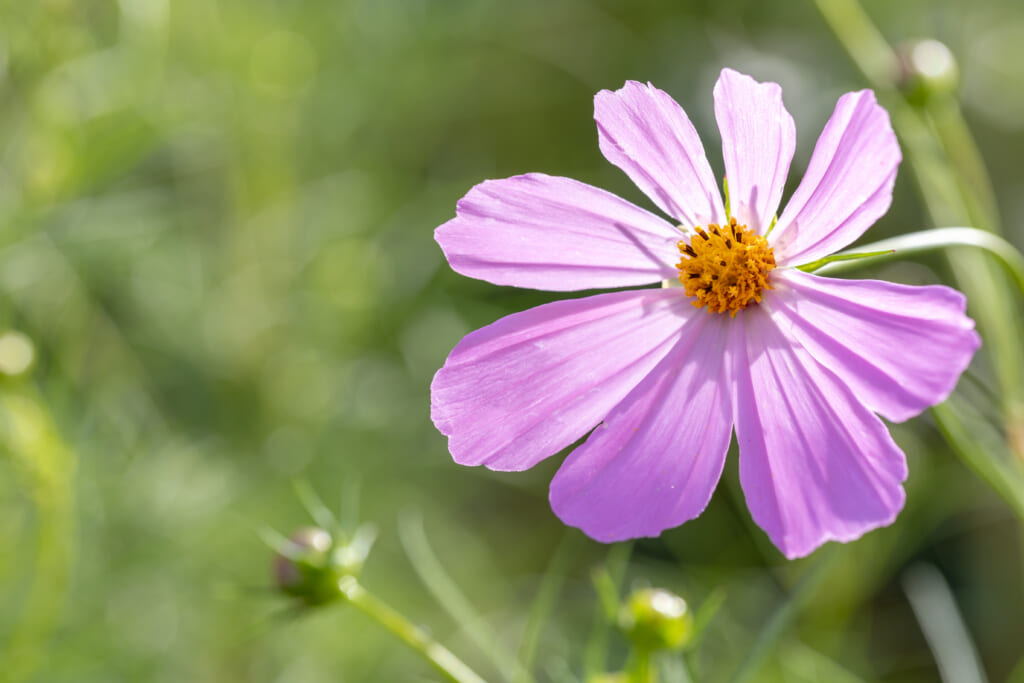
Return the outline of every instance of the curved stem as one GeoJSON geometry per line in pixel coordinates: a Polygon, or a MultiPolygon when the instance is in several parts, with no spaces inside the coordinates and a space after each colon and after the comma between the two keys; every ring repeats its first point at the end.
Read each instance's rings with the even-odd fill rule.
{"type": "Polygon", "coordinates": [[[408,645],[412,649],[426,659],[447,679],[453,683],[485,683],[483,679],[441,644],[435,641],[421,628],[412,623],[402,615],[378,598],[364,589],[351,575],[340,578],[339,589],[346,595],[348,601],[408,645]]]}
{"type": "Polygon", "coordinates": [[[968,227],[945,227],[910,233],[855,248],[857,253],[866,252],[871,254],[858,258],[850,258],[855,254],[843,252],[807,265],[818,266],[815,271],[831,274],[904,256],[947,248],[963,246],[975,247],[984,250],[997,258],[1024,296],[1024,256],[1007,240],[991,232],[968,227]]]}
{"type": "MultiPolygon", "coordinates": [[[[969,223],[993,232],[999,232],[998,216],[994,204],[991,184],[980,162],[981,157],[957,104],[948,97],[929,97],[923,107],[914,107],[899,93],[896,55],[857,0],[813,0],[840,43],[889,109],[895,129],[902,141],[928,211],[935,223],[969,223]]],[[[1005,285],[1004,277],[976,253],[963,253],[949,259],[959,286],[968,296],[975,317],[996,367],[1007,431],[1011,434],[1024,434],[1024,359],[1021,355],[1019,341],[1024,332],[1016,305],[1000,294],[1005,285]]],[[[1024,459],[1024,437],[1011,438],[1011,448],[1024,459]]]]}

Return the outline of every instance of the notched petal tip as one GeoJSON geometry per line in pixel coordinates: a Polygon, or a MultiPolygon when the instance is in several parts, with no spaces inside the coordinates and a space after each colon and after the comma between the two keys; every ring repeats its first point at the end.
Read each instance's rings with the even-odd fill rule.
{"type": "Polygon", "coordinates": [[[579,528],[596,540],[607,542],[643,537],[655,537],[698,516],[707,506],[721,474],[732,433],[729,399],[724,379],[724,360],[721,350],[727,324],[723,318],[698,316],[685,326],[671,352],[606,417],[603,425],[594,430],[584,443],[567,458],[552,480],[549,498],[554,512],[564,523],[579,528]]]}
{"type": "Polygon", "coordinates": [[[759,234],[765,234],[780,204],[796,142],[795,123],[783,104],[781,85],[770,82],[759,82],[751,77],[729,69],[724,69],[715,85],[713,93],[715,115],[722,138],[723,158],[728,183],[732,215],[759,234]]]}
{"type": "Polygon", "coordinates": [[[769,314],[758,309],[745,318],[746,336],[733,342],[737,438],[740,448],[740,480],[753,518],[787,557],[802,557],[830,539],[845,542],[857,539],[867,532],[892,523],[905,503],[906,458],[880,419],[866,408],[839,378],[797,344],[792,344],[769,314]],[[769,405],[761,397],[780,397],[769,405]]]}
{"type": "Polygon", "coordinates": [[[872,90],[863,90],[845,94],[839,99],[817,142],[804,178],[784,209],[772,236],[778,263],[785,266],[806,263],[835,252],[852,243],[888,210],[892,200],[892,190],[902,155],[887,111],[878,104],[872,90]]]}
{"type": "Polygon", "coordinates": [[[594,119],[599,120],[601,112],[599,110],[609,106],[613,106],[617,100],[632,93],[639,91],[646,93],[656,88],[650,83],[644,83],[633,80],[626,80],[623,85],[616,89],[605,88],[598,91],[594,96],[594,119]]]}
{"type": "Polygon", "coordinates": [[[771,81],[759,81],[747,74],[725,66],[721,71],[714,87],[713,93],[716,94],[722,88],[733,86],[751,89],[759,89],[770,92],[774,95],[781,97],[782,89],[778,83],[771,81]]]}
{"type": "Polygon", "coordinates": [[[788,338],[805,348],[819,363],[837,375],[863,405],[891,421],[900,423],[943,401],[953,392],[963,372],[967,369],[981,341],[974,328],[974,322],[965,313],[966,299],[961,293],[942,285],[911,286],[881,281],[837,279],[789,270],[779,272],[772,316],[788,338]]]}
{"type": "Polygon", "coordinates": [[[721,221],[724,214],[718,187],[696,130],[683,109],[670,95],[650,84],[628,81],[617,91],[602,90],[594,98],[594,118],[597,124],[600,150],[607,160],[618,167],[664,212],[683,224],[695,225],[721,221]]]}
{"type": "Polygon", "coordinates": [[[535,172],[497,180],[487,180],[475,186],[456,204],[456,216],[436,229],[434,235],[452,269],[461,274],[497,284],[552,291],[571,291],[652,284],[672,276],[677,231],[663,219],[608,192],[572,179],[535,172]]]}
{"type": "Polygon", "coordinates": [[[606,416],[670,350],[682,321],[694,314],[673,292],[659,289],[632,290],[559,301],[510,315],[467,335],[453,350],[431,383],[431,417],[440,432],[448,437],[449,450],[459,464],[482,465],[496,471],[518,471],[527,469],[580,439],[606,416]],[[608,348],[616,348],[616,354],[607,353],[608,348]]]}
{"type": "MultiPolygon", "coordinates": [[[[791,542],[788,538],[776,538],[769,534],[773,543],[788,560],[800,559],[810,555],[829,542],[847,543],[855,541],[872,532],[893,525],[905,506],[906,495],[904,489],[901,485],[898,489],[898,501],[893,507],[889,515],[867,524],[857,529],[845,533],[841,532],[836,533],[826,532],[816,538],[806,539],[796,539],[791,542]]],[[[906,480],[905,474],[902,481],[906,480]]]]}

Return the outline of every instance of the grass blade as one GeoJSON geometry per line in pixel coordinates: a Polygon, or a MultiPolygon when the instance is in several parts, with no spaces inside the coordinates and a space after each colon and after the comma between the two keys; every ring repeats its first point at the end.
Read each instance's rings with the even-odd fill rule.
{"type": "Polygon", "coordinates": [[[467,636],[480,651],[488,657],[506,680],[521,680],[522,669],[511,654],[501,647],[498,637],[445,570],[429,545],[420,515],[408,512],[399,519],[399,539],[419,578],[442,607],[464,630],[467,636]]]}
{"type": "Polygon", "coordinates": [[[904,574],[901,583],[938,667],[943,683],[987,683],[987,678],[981,665],[979,657],[948,585],[939,571],[931,565],[915,565],[904,574]]]}

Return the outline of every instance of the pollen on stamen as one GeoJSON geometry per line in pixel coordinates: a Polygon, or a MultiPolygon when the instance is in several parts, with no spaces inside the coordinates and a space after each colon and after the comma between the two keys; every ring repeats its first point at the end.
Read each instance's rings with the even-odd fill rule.
{"type": "Polygon", "coordinates": [[[752,303],[760,303],[764,289],[772,289],[768,275],[776,266],[773,251],[766,239],[731,218],[729,223],[724,225],[710,224],[705,227],[697,226],[693,230],[701,239],[677,242],[682,258],[676,266],[686,294],[695,298],[692,304],[697,307],[706,307],[713,313],[729,313],[732,317],[752,303]]]}

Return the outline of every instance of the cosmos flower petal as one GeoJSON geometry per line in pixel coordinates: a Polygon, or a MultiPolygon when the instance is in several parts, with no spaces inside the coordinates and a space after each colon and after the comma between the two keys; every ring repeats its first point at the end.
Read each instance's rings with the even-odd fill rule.
{"type": "Polygon", "coordinates": [[[842,96],[818,140],[805,176],[784,210],[772,235],[777,263],[781,266],[807,263],[835,252],[850,244],[887,211],[891,203],[893,186],[901,154],[886,111],[878,105],[872,91],[858,91],[842,96]]]}
{"type": "Polygon", "coordinates": [[[431,388],[431,417],[438,430],[449,438],[449,450],[459,464],[484,465],[495,470],[523,470],[566,447],[595,427],[670,351],[687,321],[700,313],[675,289],[646,289],[608,293],[580,299],[558,301],[509,316],[467,335],[452,351],[443,367],[436,373],[431,388]]]}
{"type": "Polygon", "coordinates": [[[456,217],[438,228],[434,235],[453,269],[462,274],[501,285],[560,291],[649,284],[678,275],[673,265],[680,233],[663,219],[608,192],[571,179],[535,173],[498,180],[488,180],[476,186],[458,202],[456,217]]]}
{"type": "Polygon", "coordinates": [[[698,134],[683,109],[666,93],[650,85],[629,81],[618,91],[603,90],[596,95],[594,117],[598,127],[600,148],[606,159],[624,171],[633,181],[658,207],[687,227],[724,222],[725,215],[719,190],[698,134]]]}
{"type": "Polygon", "coordinates": [[[569,179],[532,175],[481,184],[460,201],[456,218],[437,230],[437,239],[455,270],[496,283],[559,290],[640,284],[679,277],[684,287],[626,291],[554,303],[504,318],[463,338],[433,379],[431,416],[458,463],[521,471],[592,433],[565,461],[552,482],[550,503],[559,517],[603,542],[653,535],[694,517],[705,508],[720,477],[733,427],[740,450],[740,479],[752,516],[788,558],[806,556],[828,540],[849,541],[893,521],[903,506],[907,461],[878,415],[901,421],[946,397],[980,344],[960,295],[944,287],[919,287],[821,278],[792,269],[849,245],[888,208],[901,155],[887,115],[867,90],[842,96],[818,141],[806,176],[770,233],[765,227],[777,208],[794,148],[794,127],[777,87],[725,69],[715,89],[715,112],[721,128],[733,213],[745,225],[727,223],[721,196],[697,134],[683,110],[665,92],[634,82],[594,97],[601,151],[667,213],[704,241],[675,244],[682,230],[612,195],[569,179]]]}
{"type": "Polygon", "coordinates": [[[789,559],[806,556],[828,540],[850,541],[875,528],[892,523],[903,506],[905,497],[901,483],[908,476],[905,458],[880,419],[859,402],[850,389],[778,328],[764,307],[745,310],[742,325],[734,326],[729,343],[735,389],[734,406],[742,488],[754,520],[789,559]]]}
{"type": "Polygon", "coordinates": [[[577,450],[570,454],[552,481],[550,499],[553,510],[567,524],[579,527],[591,537],[604,542],[657,535],[699,515],[705,509],[721,474],[732,431],[729,393],[724,381],[724,357],[722,353],[726,335],[727,317],[699,315],[689,321],[669,354],[611,413],[577,450]]]}
{"type": "Polygon", "coordinates": [[[780,86],[774,83],[759,83],[750,77],[724,68],[714,89],[715,113],[723,143],[723,154],[732,215],[759,234],[763,234],[778,210],[795,147],[796,134],[794,121],[784,106],[780,86]]]}
{"type": "Polygon", "coordinates": [[[878,281],[825,278],[790,269],[777,271],[772,299],[773,318],[823,365],[827,367],[848,385],[862,404],[890,420],[903,421],[947,399],[981,343],[973,321],[965,315],[966,299],[961,293],[944,286],[912,286],[878,281]]]}

